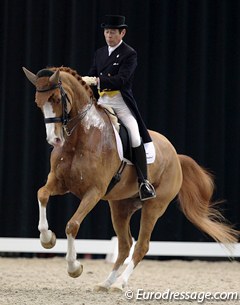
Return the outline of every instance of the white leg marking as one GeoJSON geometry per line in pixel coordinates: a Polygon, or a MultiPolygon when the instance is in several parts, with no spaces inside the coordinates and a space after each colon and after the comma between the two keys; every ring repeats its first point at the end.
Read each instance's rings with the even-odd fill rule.
{"type": "Polygon", "coordinates": [[[132,259],[129,264],[128,264],[126,268],[121,275],[117,278],[116,282],[112,285],[113,288],[122,289],[125,287],[126,287],[128,280],[130,276],[133,272],[134,268],[134,263],[132,259]]]}
{"type": "Polygon", "coordinates": [[[118,270],[113,270],[109,275],[105,281],[105,283],[107,286],[108,287],[112,285],[116,280],[118,275],[118,270]]]}
{"type": "Polygon", "coordinates": [[[106,290],[115,282],[117,278],[118,272],[117,270],[113,270],[109,275],[106,280],[100,283],[99,283],[95,286],[95,290],[106,290]]]}
{"type": "Polygon", "coordinates": [[[66,258],[68,265],[68,272],[71,273],[75,272],[80,266],[81,265],[79,261],[77,261],[77,254],[75,249],[74,240],[74,239],[71,234],[67,234],[68,246],[68,248],[66,258]]]}
{"type": "Polygon", "coordinates": [[[127,284],[128,280],[134,269],[134,263],[132,259],[129,264],[127,266],[123,273],[121,274],[120,278],[121,278],[123,282],[127,284]]]}
{"type": "Polygon", "coordinates": [[[52,236],[52,231],[50,230],[48,230],[48,223],[46,215],[46,207],[44,207],[42,206],[40,200],[39,202],[39,221],[38,230],[39,230],[41,234],[40,235],[40,239],[43,243],[47,243],[51,240],[52,236]]]}

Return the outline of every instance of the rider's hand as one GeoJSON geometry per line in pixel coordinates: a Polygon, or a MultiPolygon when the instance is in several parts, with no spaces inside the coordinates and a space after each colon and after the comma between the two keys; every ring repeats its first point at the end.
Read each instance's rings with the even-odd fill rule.
{"type": "Polygon", "coordinates": [[[96,86],[98,84],[97,77],[95,77],[83,76],[82,79],[84,81],[88,84],[86,85],[92,86],[96,86]]]}

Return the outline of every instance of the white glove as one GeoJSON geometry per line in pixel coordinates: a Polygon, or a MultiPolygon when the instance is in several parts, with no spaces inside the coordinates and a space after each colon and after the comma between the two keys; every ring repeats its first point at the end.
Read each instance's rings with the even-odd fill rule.
{"type": "Polygon", "coordinates": [[[84,81],[88,84],[86,85],[92,86],[96,86],[98,82],[97,81],[97,77],[95,77],[83,76],[82,79],[84,81]]]}

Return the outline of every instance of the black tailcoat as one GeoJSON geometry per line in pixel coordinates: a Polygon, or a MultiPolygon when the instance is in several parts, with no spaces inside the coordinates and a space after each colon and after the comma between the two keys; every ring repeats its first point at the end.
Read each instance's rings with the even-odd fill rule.
{"type": "Polygon", "coordinates": [[[89,71],[88,76],[95,76],[99,77],[100,81],[100,91],[111,91],[118,90],[120,91],[125,102],[135,117],[138,123],[139,127],[140,134],[144,143],[147,143],[152,141],[144,122],[140,114],[135,100],[133,96],[132,89],[134,74],[135,70],[137,66],[137,54],[135,50],[124,42],[122,42],[120,46],[113,51],[109,57],[108,52],[108,46],[103,47],[97,50],[95,53],[93,64],[89,71]]]}

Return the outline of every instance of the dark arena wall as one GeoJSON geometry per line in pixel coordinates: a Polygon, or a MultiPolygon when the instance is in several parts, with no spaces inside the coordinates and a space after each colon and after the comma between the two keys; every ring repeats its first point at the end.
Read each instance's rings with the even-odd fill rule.
{"type": "MultiPolygon", "coordinates": [[[[111,1],[45,0],[40,1],[28,0],[3,0],[0,4],[0,57],[1,61],[0,80],[1,101],[0,106],[0,237],[38,237],[38,217],[37,190],[45,183],[49,168],[49,157],[51,149],[45,139],[45,128],[42,115],[34,101],[34,88],[26,79],[22,69],[22,65],[35,73],[48,66],[68,66],[76,70],[81,75],[86,75],[92,61],[94,51],[105,44],[101,24],[102,17],[107,14],[116,14],[125,15],[128,29],[124,40],[138,52],[138,66],[136,70],[134,92],[139,108],[148,128],[164,134],[174,145],[178,153],[189,155],[214,174],[216,186],[214,199],[224,200],[220,207],[225,217],[240,230],[240,163],[239,159],[240,153],[240,39],[240,2],[232,0],[198,0],[194,1],[154,0],[111,1]]],[[[175,241],[205,241],[209,239],[190,224],[179,210],[177,202],[173,202],[157,224],[152,235],[152,240],[175,241]]],[[[114,234],[111,222],[109,208],[107,202],[100,202],[82,223],[78,238],[110,239],[114,234]]],[[[79,200],[72,195],[52,197],[48,209],[49,224],[58,237],[65,237],[65,225],[78,206],[79,200]]],[[[140,211],[132,219],[132,233],[137,239],[140,211]]]]}

